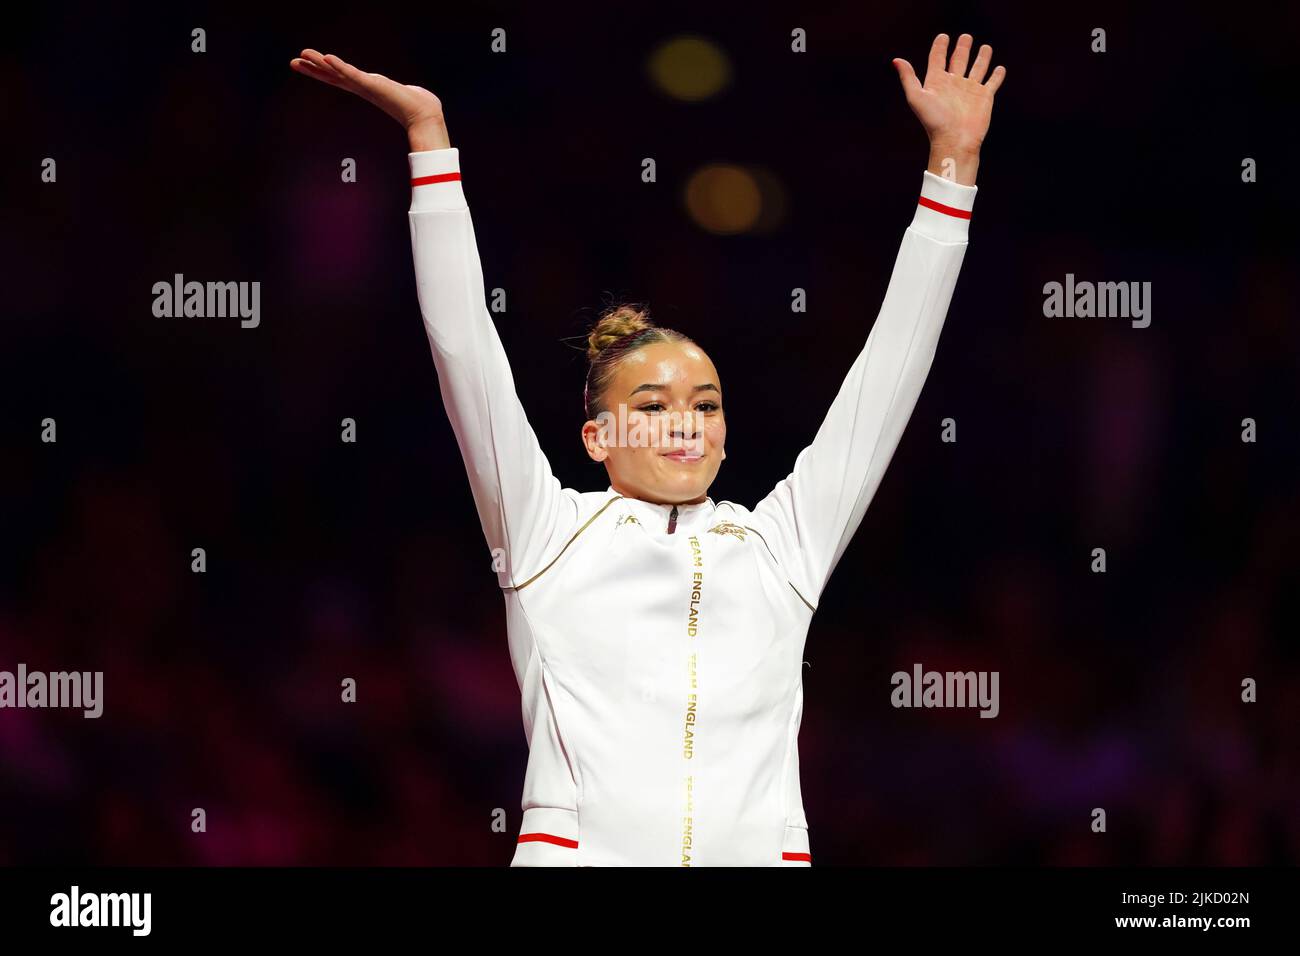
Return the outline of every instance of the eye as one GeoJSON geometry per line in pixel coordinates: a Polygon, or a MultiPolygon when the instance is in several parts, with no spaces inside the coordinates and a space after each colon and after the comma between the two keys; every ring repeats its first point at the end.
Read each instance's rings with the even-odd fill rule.
{"type": "MultiPolygon", "coordinates": [[[[715,402],[707,401],[699,403],[696,407],[696,411],[711,412],[720,411],[720,406],[715,402]]],[[[657,402],[653,402],[638,406],[638,411],[655,412],[664,410],[664,404],[657,402]]]]}

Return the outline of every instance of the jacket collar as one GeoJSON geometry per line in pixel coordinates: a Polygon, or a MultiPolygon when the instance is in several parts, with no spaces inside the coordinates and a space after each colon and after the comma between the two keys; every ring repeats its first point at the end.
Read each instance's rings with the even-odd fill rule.
{"type": "Polygon", "coordinates": [[[680,532],[685,527],[690,527],[712,514],[716,507],[712,498],[707,496],[703,502],[688,504],[662,504],[621,495],[610,485],[606,493],[611,497],[622,497],[623,502],[644,522],[648,521],[660,532],[666,532],[673,509],[677,509],[676,532],[680,532]]]}

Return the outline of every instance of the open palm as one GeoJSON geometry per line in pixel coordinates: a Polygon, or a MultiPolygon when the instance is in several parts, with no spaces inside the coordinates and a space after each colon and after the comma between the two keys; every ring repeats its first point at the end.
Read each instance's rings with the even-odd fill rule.
{"type": "Polygon", "coordinates": [[[973,42],[971,35],[963,34],[959,37],[949,62],[947,57],[949,38],[945,33],[935,38],[930,51],[924,85],[919,81],[910,63],[900,58],[892,60],[900,76],[907,102],[925,128],[932,142],[940,142],[962,149],[978,149],[989,129],[994,95],[1005,79],[1006,69],[1000,64],[984,83],[992,57],[992,48],[986,44],[981,47],[967,75],[967,67],[973,42]]]}

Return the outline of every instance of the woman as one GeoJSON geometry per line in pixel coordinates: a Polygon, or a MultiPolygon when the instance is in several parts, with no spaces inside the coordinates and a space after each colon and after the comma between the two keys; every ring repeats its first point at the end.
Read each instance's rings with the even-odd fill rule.
{"type": "Polygon", "coordinates": [[[927,375],[965,250],[979,151],[1005,70],[1001,65],[987,78],[992,49],[983,45],[966,75],[973,40],[963,33],[948,60],[948,36],[934,40],[923,86],[906,60],[893,60],[909,103],[930,135],[931,153],[914,219],[906,231],[880,313],[813,442],[798,455],[792,473],[753,509],[706,495],[726,454],[721,378],[704,350],[677,331],[655,327],[644,312],[624,306],[602,317],[590,334],[583,440],[591,458],[606,465],[610,485],[602,492],[562,489],[528,424],[488,309],[473,228],[439,98],[421,87],[403,85],[309,49],[290,63],[297,71],[360,95],[401,122],[409,134],[412,201],[409,214],[419,302],[445,402],[503,590],[513,667],[521,689],[530,753],[524,786],[522,823],[512,865],[811,865],[810,843],[800,792],[797,740],[802,711],[802,651],[818,598],[881,480],[927,375]]]}

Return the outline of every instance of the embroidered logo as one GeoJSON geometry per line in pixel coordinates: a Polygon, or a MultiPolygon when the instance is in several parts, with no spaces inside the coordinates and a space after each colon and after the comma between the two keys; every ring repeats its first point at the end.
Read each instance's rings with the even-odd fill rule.
{"type": "Polygon", "coordinates": [[[728,521],[724,521],[707,530],[713,533],[724,535],[730,534],[736,536],[741,540],[745,540],[746,530],[742,527],[728,521]]]}
{"type": "Polygon", "coordinates": [[[616,528],[625,523],[634,523],[639,525],[639,521],[635,515],[625,514],[619,518],[616,524],[616,528]]]}

